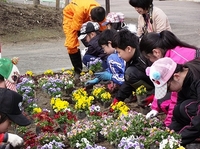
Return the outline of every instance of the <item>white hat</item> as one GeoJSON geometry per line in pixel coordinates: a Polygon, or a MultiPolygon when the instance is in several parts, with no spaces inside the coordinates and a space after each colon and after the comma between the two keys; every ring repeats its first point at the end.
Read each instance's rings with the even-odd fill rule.
{"type": "Polygon", "coordinates": [[[155,97],[156,99],[160,99],[164,97],[166,95],[167,91],[167,83],[172,76],[177,66],[177,62],[176,64],[171,58],[166,57],[164,58],[159,59],[153,63],[151,67],[147,67],[146,72],[146,73],[150,78],[153,83],[154,83],[155,89],[155,97]]]}
{"type": "Polygon", "coordinates": [[[104,26],[110,23],[115,23],[124,22],[124,14],[120,12],[112,12],[108,13],[108,15],[106,17],[106,21],[103,23],[101,24],[104,26]]]}
{"type": "Polygon", "coordinates": [[[80,34],[82,34],[77,38],[80,40],[84,39],[88,33],[95,32],[93,31],[98,31],[100,27],[98,23],[96,22],[89,21],[85,23],[84,23],[81,28],[80,30],[80,34]]]}

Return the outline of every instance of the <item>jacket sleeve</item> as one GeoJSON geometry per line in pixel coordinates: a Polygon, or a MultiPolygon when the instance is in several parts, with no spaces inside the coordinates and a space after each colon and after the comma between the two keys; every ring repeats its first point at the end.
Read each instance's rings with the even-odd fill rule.
{"type": "Polygon", "coordinates": [[[83,20],[85,19],[86,15],[84,13],[84,9],[85,8],[81,7],[76,11],[75,10],[74,15],[72,20],[73,20],[71,23],[71,29],[78,31],[80,30],[83,23],[84,23],[83,20]]]}
{"type": "Polygon", "coordinates": [[[107,56],[106,52],[105,54],[103,49],[100,45],[99,47],[98,40],[99,39],[98,36],[100,35],[95,36],[97,37],[93,37],[93,40],[92,38],[88,45],[88,49],[86,53],[87,54],[97,57],[100,57],[102,59],[106,58],[107,56]]]}
{"type": "Polygon", "coordinates": [[[146,83],[146,85],[150,86],[152,85],[148,85],[152,83],[148,76],[146,76],[145,72],[138,69],[138,68],[134,66],[130,66],[130,68],[129,66],[125,72],[125,79],[124,83],[120,86],[120,88],[117,93],[116,96],[117,99],[121,101],[123,101],[127,98],[133,93],[131,92],[136,90],[136,88],[137,88],[144,83],[146,83]]]}
{"type": "Polygon", "coordinates": [[[138,20],[137,33],[138,38],[139,37],[143,34],[144,20],[142,15],[139,15],[138,20]]]}
{"type": "Polygon", "coordinates": [[[9,136],[6,136],[6,138],[4,133],[1,133],[0,136],[0,144],[3,142],[7,141],[7,137],[9,136]]]}
{"type": "Polygon", "coordinates": [[[151,107],[152,110],[155,110],[159,112],[160,110],[160,108],[159,108],[157,99],[154,97],[151,107]]]}
{"type": "Polygon", "coordinates": [[[158,100],[159,99],[154,98],[154,100],[153,100],[151,108],[154,110],[158,111],[159,112],[163,112],[167,113],[167,112],[169,108],[169,106],[171,102],[171,93],[170,92],[166,94],[163,98],[158,100]]]}
{"type": "Polygon", "coordinates": [[[194,89],[196,89],[197,100],[199,104],[198,103],[197,108],[196,115],[192,116],[191,118],[191,122],[180,130],[179,132],[181,135],[182,139],[182,143],[185,144],[191,143],[193,141],[200,136],[200,107],[199,109],[200,105],[200,81],[196,81],[195,83],[194,81],[194,89]]]}
{"type": "Polygon", "coordinates": [[[117,84],[121,85],[124,81],[124,76],[125,66],[125,62],[121,59],[119,58],[117,54],[111,54],[107,59],[108,70],[109,70],[112,75],[112,81],[117,84]]]}
{"type": "Polygon", "coordinates": [[[169,23],[168,18],[166,15],[161,9],[153,7],[155,8],[153,9],[156,9],[154,13],[153,14],[153,22],[154,22],[153,24],[154,28],[153,30],[158,33],[159,33],[164,30],[170,30],[171,32],[171,28],[169,23]]]}

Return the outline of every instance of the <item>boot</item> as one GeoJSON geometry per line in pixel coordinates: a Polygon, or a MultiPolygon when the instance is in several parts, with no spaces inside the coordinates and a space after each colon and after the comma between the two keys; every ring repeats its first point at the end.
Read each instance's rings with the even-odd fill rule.
{"type": "Polygon", "coordinates": [[[82,62],[80,50],[78,50],[78,52],[73,54],[69,54],[70,59],[72,64],[74,68],[75,74],[75,82],[79,82],[80,74],[82,70],[82,62]]]}

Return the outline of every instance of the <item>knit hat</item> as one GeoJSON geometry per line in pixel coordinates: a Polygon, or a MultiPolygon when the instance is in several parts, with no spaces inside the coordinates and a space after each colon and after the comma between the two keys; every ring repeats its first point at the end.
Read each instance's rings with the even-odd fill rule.
{"type": "Polygon", "coordinates": [[[84,23],[81,28],[80,31],[80,36],[77,38],[80,40],[84,39],[88,33],[95,32],[95,31],[99,31],[100,26],[99,25],[97,22],[87,21],[89,22],[84,23]]]}
{"type": "Polygon", "coordinates": [[[10,90],[5,88],[0,88],[0,112],[1,112],[7,115],[10,120],[18,125],[22,126],[26,126],[30,124],[31,123],[30,120],[25,117],[22,113],[21,108],[22,100],[22,96],[16,92],[10,90]]]}
{"type": "Polygon", "coordinates": [[[14,77],[17,73],[18,75],[20,74],[18,68],[17,69],[16,65],[13,64],[11,59],[5,58],[0,58],[0,74],[6,79],[12,83],[16,82],[15,81],[14,77]]]}
{"type": "Polygon", "coordinates": [[[108,13],[108,15],[106,17],[106,21],[103,23],[101,24],[104,26],[110,23],[115,23],[124,22],[124,14],[120,12],[112,12],[108,13]]]}
{"type": "Polygon", "coordinates": [[[154,83],[155,89],[155,97],[156,99],[160,99],[164,97],[166,95],[167,91],[167,83],[172,76],[177,66],[177,62],[176,64],[171,58],[166,57],[164,58],[159,59],[153,63],[151,67],[147,67],[146,72],[146,73],[150,78],[153,83],[154,83]]]}

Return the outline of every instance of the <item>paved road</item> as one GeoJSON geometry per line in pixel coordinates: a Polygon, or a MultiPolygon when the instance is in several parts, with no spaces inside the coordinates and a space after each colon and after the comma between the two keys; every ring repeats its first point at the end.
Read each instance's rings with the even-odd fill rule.
{"type": "MultiPolygon", "coordinates": [[[[2,50],[2,56],[10,58],[17,55],[20,59],[18,66],[23,75],[27,70],[31,70],[37,74],[41,73],[48,69],[51,69],[56,71],[62,68],[70,68],[72,67],[67,53],[65,48],[63,45],[65,39],[61,39],[57,40],[54,40],[38,42],[25,42],[13,44],[7,44],[3,45],[2,50]]],[[[200,7],[200,3],[187,1],[154,1],[154,5],[159,7],[167,14],[172,27],[173,32],[182,40],[189,43],[200,47],[200,7]]],[[[124,1],[120,0],[111,0],[111,6],[110,11],[120,11],[124,13],[127,18],[132,18],[133,20],[137,20],[138,15],[136,11],[128,4],[128,0],[124,1]]],[[[104,6],[105,6],[105,0],[97,0],[104,6]]],[[[23,0],[12,0],[15,2],[23,3],[23,0]]],[[[80,48],[83,48],[82,44],[80,48]]],[[[43,4],[50,5],[45,3],[43,4]]],[[[54,4],[49,4],[52,5],[54,4]]]]}

